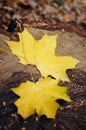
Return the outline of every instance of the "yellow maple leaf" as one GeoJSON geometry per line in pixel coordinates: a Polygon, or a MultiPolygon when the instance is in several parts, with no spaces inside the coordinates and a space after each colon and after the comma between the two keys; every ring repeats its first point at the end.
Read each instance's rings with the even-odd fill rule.
{"type": "Polygon", "coordinates": [[[9,46],[11,49],[13,54],[17,56],[20,60],[20,63],[27,65],[27,64],[31,64],[36,66],[40,72],[42,76],[47,77],[48,75],[52,75],[54,78],[63,80],[68,81],[68,78],[66,74],[66,70],[72,68],[76,67],[75,66],[78,62],[79,61],[71,57],[67,56],[57,56],[55,55],[56,41],[57,35],[49,36],[46,34],[39,40],[35,40],[31,34],[25,29],[24,30],[22,33],[19,33],[19,37],[20,41],[18,42],[10,41],[6,41],[6,42],[9,46]]]}
{"type": "Polygon", "coordinates": [[[56,110],[61,106],[56,102],[54,102],[58,99],[62,99],[65,100],[69,102],[71,101],[69,97],[67,96],[66,91],[67,93],[67,88],[65,87],[61,87],[58,85],[57,85],[59,81],[51,78],[50,77],[46,78],[40,78],[38,82],[34,83],[29,81],[24,82],[26,83],[21,83],[21,85],[20,86],[16,88],[12,88],[12,91],[21,97],[15,102],[16,107],[17,105],[18,110],[18,114],[19,114],[25,119],[29,116],[35,113],[35,112],[39,115],[37,116],[45,115],[49,118],[55,118],[56,110]]]}

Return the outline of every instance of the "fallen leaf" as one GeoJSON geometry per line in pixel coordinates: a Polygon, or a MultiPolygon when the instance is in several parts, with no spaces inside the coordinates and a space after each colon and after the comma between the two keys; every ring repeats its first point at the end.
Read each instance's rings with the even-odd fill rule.
{"type": "Polygon", "coordinates": [[[51,78],[50,77],[46,78],[40,78],[38,82],[34,83],[29,81],[24,82],[26,83],[21,83],[21,85],[20,86],[16,88],[12,88],[12,91],[21,97],[15,102],[16,107],[17,105],[18,110],[18,114],[19,114],[25,119],[36,112],[39,115],[37,116],[45,115],[49,118],[55,118],[56,110],[59,109],[60,105],[55,101],[58,99],[62,99],[67,101],[69,102],[72,100],[68,97],[70,96],[67,96],[66,91],[67,93],[67,87],[61,87],[58,85],[57,85],[59,81],[51,78]]]}
{"type": "Polygon", "coordinates": [[[63,80],[67,81],[69,80],[67,75],[66,74],[66,70],[69,69],[74,68],[75,66],[79,61],[71,57],[67,56],[56,56],[55,53],[56,43],[57,35],[50,36],[46,34],[39,40],[35,40],[31,34],[25,29],[24,30],[22,33],[19,33],[19,37],[20,41],[19,42],[11,41],[6,41],[6,42],[9,46],[11,49],[13,54],[17,56],[20,60],[20,63],[27,65],[28,64],[35,65],[38,69],[43,77],[47,77],[49,75],[53,76],[54,78],[63,80]]]}

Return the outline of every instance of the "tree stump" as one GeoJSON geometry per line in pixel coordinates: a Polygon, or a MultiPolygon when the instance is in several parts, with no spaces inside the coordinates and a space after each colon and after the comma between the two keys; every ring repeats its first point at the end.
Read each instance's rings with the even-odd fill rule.
{"type": "MultiPolygon", "coordinates": [[[[39,119],[36,114],[33,115],[29,117],[25,120],[23,120],[21,116],[17,114],[17,109],[15,105],[13,104],[15,100],[19,98],[18,96],[14,94],[11,90],[12,87],[16,87],[22,82],[26,81],[27,79],[31,80],[31,78],[29,74],[28,73],[28,68],[26,68],[26,66],[19,64],[19,59],[11,53],[11,51],[9,47],[5,44],[5,40],[8,40],[13,39],[18,40],[16,36],[15,38],[15,33],[9,33],[2,29],[1,28],[0,35],[0,48],[1,48],[7,51],[6,52],[0,49],[0,130],[85,130],[86,128],[86,52],[85,54],[86,48],[86,40],[85,35],[86,37],[86,32],[83,30],[78,29],[78,28],[71,24],[65,26],[65,24],[63,23],[58,24],[54,26],[55,25],[49,26],[51,25],[42,26],[44,25],[38,26],[33,23],[32,24],[28,24],[27,30],[33,35],[35,39],[39,39],[46,33],[50,35],[56,34],[58,35],[57,40],[56,55],[62,55],[71,56],[79,60],[80,62],[76,67],[75,69],[71,69],[67,70],[67,74],[70,80],[70,82],[64,82],[60,81],[59,84],[63,86],[64,85],[68,86],[69,90],[68,89],[68,94],[71,98],[72,99],[72,103],[68,103],[61,100],[58,100],[59,104],[61,104],[61,108],[58,111],[55,119],[49,119],[45,116],[41,116],[39,119]]],[[[41,76],[33,66],[30,66],[36,81],[41,76]]]]}

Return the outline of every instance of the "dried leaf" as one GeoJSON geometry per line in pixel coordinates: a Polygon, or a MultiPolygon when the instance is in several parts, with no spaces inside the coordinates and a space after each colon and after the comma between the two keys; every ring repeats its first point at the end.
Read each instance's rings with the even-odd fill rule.
{"type": "Polygon", "coordinates": [[[68,78],[66,74],[66,70],[72,68],[76,67],[75,66],[78,62],[79,61],[71,57],[67,56],[57,56],[55,55],[56,41],[57,35],[49,36],[46,34],[42,37],[43,38],[39,40],[35,40],[31,34],[25,29],[24,30],[22,33],[19,33],[19,37],[20,41],[18,42],[10,41],[6,41],[6,42],[9,46],[11,49],[13,54],[17,56],[20,60],[20,63],[28,65],[27,64],[35,65],[38,69],[43,77],[47,77],[49,75],[53,76],[54,78],[68,81],[68,78]]]}
{"type": "Polygon", "coordinates": [[[40,80],[39,81],[35,83],[29,81],[25,81],[27,82],[21,84],[19,87],[15,88],[12,89],[13,92],[20,96],[20,97],[15,103],[16,107],[17,105],[18,110],[18,114],[23,115],[21,116],[25,119],[29,116],[35,113],[35,112],[39,115],[37,116],[45,115],[49,118],[55,118],[56,110],[59,109],[60,105],[56,102],[55,103],[56,99],[61,99],[65,100],[69,102],[71,101],[69,97],[67,96],[66,91],[67,93],[67,88],[65,87],[61,87],[57,85],[59,81],[56,80],[49,77],[47,78],[40,78],[40,80]]]}
{"type": "Polygon", "coordinates": [[[71,58],[73,57],[63,56],[57,56],[55,55],[56,41],[57,35],[51,36],[45,35],[39,40],[35,40],[31,34],[25,29],[24,30],[22,33],[19,33],[20,42],[7,41],[7,43],[10,47],[12,49],[12,53],[17,56],[20,60],[20,63],[27,65],[28,64],[34,65],[37,67],[41,74],[44,78],[39,79],[39,81],[35,83],[33,82],[28,81],[25,83],[21,83],[19,87],[15,88],[12,89],[13,92],[20,96],[20,97],[15,103],[18,109],[18,113],[25,119],[29,116],[35,113],[35,112],[40,116],[44,114],[45,115],[49,118],[55,118],[56,110],[61,106],[55,101],[58,99],[62,99],[70,102],[71,101],[69,97],[67,95],[67,88],[58,86],[57,84],[61,78],[61,80],[68,80],[68,78],[66,74],[66,70],[75,67],[76,63],[78,63],[78,60],[71,58]],[[50,75],[57,79],[47,78],[48,74],[49,75],[50,75]],[[55,80],[58,79],[60,79],[59,80],[55,80]]]}

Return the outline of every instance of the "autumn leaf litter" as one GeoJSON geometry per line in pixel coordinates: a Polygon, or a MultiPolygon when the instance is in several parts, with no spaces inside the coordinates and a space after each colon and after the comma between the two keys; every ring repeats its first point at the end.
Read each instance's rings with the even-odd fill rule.
{"type": "MultiPolygon", "coordinates": [[[[19,42],[11,41],[6,41],[6,42],[12,51],[13,54],[17,56],[20,60],[19,62],[22,64],[26,65],[31,64],[31,65],[35,65],[40,72],[41,73],[41,77],[38,82],[35,83],[33,79],[33,82],[27,81],[23,83],[22,83],[16,88],[12,88],[12,91],[16,94],[20,96],[20,98],[16,101],[15,102],[16,107],[17,105],[18,110],[18,114],[19,114],[25,119],[36,112],[39,115],[37,116],[45,115],[49,118],[55,118],[55,115],[58,108],[59,110],[60,105],[56,102],[57,99],[61,99],[71,102],[71,100],[69,96],[67,94],[67,87],[62,87],[58,85],[58,82],[61,80],[65,81],[69,81],[68,76],[67,78],[66,70],[69,69],[74,68],[75,66],[79,61],[71,57],[67,56],[57,56],[55,55],[56,41],[57,35],[49,36],[45,34],[40,40],[35,40],[31,34],[25,29],[24,30],[24,31],[20,33],[19,34],[19,42]],[[47,77],[50,75],[56,79],[52,79],[51,77],[47,77]]],[[[32,79],[33,77],[31,73],[29,69],[29,74],[30,72],[32,79]]]]}

